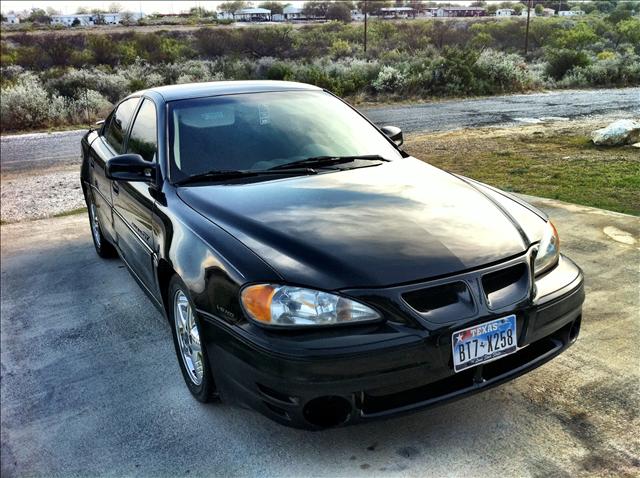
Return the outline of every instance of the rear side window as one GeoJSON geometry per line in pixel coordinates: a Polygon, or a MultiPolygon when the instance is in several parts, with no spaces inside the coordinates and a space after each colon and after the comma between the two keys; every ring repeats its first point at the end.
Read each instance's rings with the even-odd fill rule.
{"type": "Polygon", "coordinates": [[[127,145],[127,152],[140,154],[146,161],[154,161],[157,148],[157,141],[156,112],[154,103],[146,98],[142,104],[135,119],[127,145]]]}
{"type": "Polygon", "coordinates": [[[113,148],[117,153],[121,152],[123,147],[124,139],[128,126],[129,126],[136,108],[139,98],[131,98],[121,103],[111,116],[111,119],[105,133],[106,140],[113,148]]]}

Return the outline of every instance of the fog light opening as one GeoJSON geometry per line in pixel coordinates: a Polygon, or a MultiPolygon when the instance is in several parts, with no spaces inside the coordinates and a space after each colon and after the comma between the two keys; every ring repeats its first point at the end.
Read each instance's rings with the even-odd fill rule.
{"type": "Polygon", "coordinates": [[[313,399],[306,404],[303,410],[304,418],[311,424],[320,428],[328,428],[340,425],[347,421],[351,413],[352,407],[349,401],[342,397],[336,396],[326,396],[313,399]]]}
{"type": "Polygon", "coordinates": [[[576,341],[580,331],[581,323],[581,316],[579,316],[572,324],[569,333],[569,337],[570,343],[574,343],[576,341]]]}

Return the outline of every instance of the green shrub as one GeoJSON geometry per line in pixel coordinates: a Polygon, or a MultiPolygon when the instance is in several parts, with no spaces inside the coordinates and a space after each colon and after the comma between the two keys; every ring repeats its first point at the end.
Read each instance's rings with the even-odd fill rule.
{"type": "Polygon", "coordinates": [[[571,70],[576,67],[583,67],[589,65],[590,60],[586,52],[567,49],[559,49],[557,50],[550,50],[547,54],[547,60],[546,73],[555,80],[560,80],[571,70]]]}

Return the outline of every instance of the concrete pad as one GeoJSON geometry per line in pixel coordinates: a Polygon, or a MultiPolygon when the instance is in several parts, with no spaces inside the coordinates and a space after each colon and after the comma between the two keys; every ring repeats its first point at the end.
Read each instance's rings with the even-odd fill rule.
{"type": "Polygon", "coordinates": [[[640,475],[639,405],[640,361],[640,248],[640,218],[548,200],[531,199],[549,213],[560,233],[562,249],[585,270],[587,291],[581,338],[565,354],[527,375],[501,387],[461,401],[410,416],[365,425],[314,433],[285,428],[251,412],[223,404],[203,406],[191,398],[181,378],[168,326],[118,260],[102,260],[95,256],[85,215],[1,226],[1,430],[2,476],[33,475],[59,476],[128,475],[134,476],[209,475],[274,476],[571,476],[640,475]],[[618,236],[633,237],[634,243],[616,240],[606,229],[618,236]]]}

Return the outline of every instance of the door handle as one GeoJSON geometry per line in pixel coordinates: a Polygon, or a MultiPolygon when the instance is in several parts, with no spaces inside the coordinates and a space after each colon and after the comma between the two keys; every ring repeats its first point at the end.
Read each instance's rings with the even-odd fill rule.
{"type": "Polygon", "coordinates": [[[114,181],[112,184],[112,189],[115,195],[119,194],[119,187],[117,183],[117,182],[114,181]]]}

